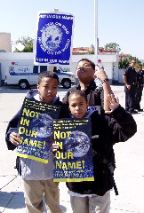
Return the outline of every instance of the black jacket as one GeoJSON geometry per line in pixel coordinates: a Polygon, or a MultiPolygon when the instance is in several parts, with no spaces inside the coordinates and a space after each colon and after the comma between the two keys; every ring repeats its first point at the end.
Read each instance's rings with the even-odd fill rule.
{"type": "Polygon", "coordinates": [[[138,72],[137,73],[137,88],[139,88],[143,89],[144,81],[144,71],[142,70],[138,72]]]}
{"type": "MultiPolygon", "coordinates": [[[[85,93],[87,97],[88,102],[90,106],[103,106],[103,89],[96,86],[95,81],[94,83],[94,79],[90,84],[85,91],[85,93]]],[[[68,97],[71,92],[72,91],[77,90],[81,90],[81,88],[79,84],[69,89],[66,95],[64,96],[63,101],[63,102],[67,104],[68,102],[68,97]]]]}
{"type": "Polygon", "coordinates": [[[136,86],[137,78],[137,73],[133,67],[128,67],[125,72],[124,74],[127,80],[127,83],[132,86],[136,86]]]}
{"type": "Polygon", "coordinates": [[[96,112],[95,112],[91,115],[92,129],[92,137],[93,139],[91,140],[92,144],[93,152],[94,174],[94,181],[82,182],[71,182],[73,183],[68,182],[67,185],[70,191],[76,192],[82,194],[91,194],[104,195],[106,191],[110,190],[111,189],[115,186],[113,175],[114,175],[115,163],[115,159],[114,154],[113,145],[118,142],[123,142],[127,140],[132,136],[134,135],[137,130],[137,127],[135,122],[132,116],[128,113],[120,106],[110,115],[100,115],[96,112]]]}

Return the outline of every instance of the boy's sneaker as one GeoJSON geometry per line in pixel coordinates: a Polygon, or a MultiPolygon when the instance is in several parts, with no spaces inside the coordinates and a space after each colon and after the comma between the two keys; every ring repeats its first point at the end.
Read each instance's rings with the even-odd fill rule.
{"type": "Polygon", "coordinates": [[[143,112],[144,110],[142,109],[138,109],[138,112],[143,112]]]}
{"type": "Polygon", "coordinates": [[[138,114],[138,112],[134,110],[129,112],[132,114],[138,114]]]}

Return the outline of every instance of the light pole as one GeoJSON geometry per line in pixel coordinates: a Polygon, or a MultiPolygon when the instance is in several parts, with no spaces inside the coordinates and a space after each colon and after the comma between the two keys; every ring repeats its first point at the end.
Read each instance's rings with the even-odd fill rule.
{"type": "Polygon", "coordinates": [[[98,0],[94,0],[94,44],[95,50],[96,64],[98,61],[98,0]]]}

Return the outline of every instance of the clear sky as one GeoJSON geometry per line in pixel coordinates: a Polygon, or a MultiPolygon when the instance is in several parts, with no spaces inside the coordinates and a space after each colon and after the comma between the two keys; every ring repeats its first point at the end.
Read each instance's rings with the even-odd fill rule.
{"type": "MultiPolygon", "coordinates": [[[[39,11],[43,11],[50,12],[55,9],[59,9],[60,11],[65,12],[72,13],[75,17],[75,23],[74,34],[73,47],[89,46],[94,43],[94,0],[5,0],[3,1],[1,0],[0,11],[0,32],[10,32],[12,36],[12,41],[16,41],[18,39],[23,36],[29,36],[33,38],[36,36],[36,27],[37,15],[39,11]]],[[[99,38],[100,46],[103,46],[107,43],[111,42],[115,42],[119,44],[122,52],[131,54],[141,59],[144,59],[144,29],[143,25],[144,17],[144,0],[99,0],[98,7],[98,34],[99,38]]]]}

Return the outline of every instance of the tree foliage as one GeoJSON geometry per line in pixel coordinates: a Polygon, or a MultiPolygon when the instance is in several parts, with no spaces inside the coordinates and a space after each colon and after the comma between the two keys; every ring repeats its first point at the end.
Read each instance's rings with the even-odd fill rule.
{"type": "Polygon", "coordinates": [[[119,60],[119,64],[118,65],[119,69],[125,69],[129,66],[129,62],[128,58],[124,58],[126,59],[121,59],[119,60]]]}
{"type": "Polygon", "coordinates": [[[95,52],[95,48],[93,44],[91,44],[88,51],[90,55],[91,54],[94,54],[95,52]]]}
{"type": "MultiPolygon", "coordinates": [[[[118,67],[119,65],[119,69],[126,69],[128,67],[131,60],[134,59],[136,60],[136,67],[139,67],[141,65],[141,61],[137,58],[132,56],[133,55],[127,54],[122,53],[120,54],[119,55],[119,62],[118,67]]],[[[121,49],[118,43],[114,42],[109,42],[111,43],[107,43],[104,47],[104,49],[109,50],[115,50],[119,52],[121,51],[121,49]]]]}
{"type": "Polygon", "coordinates": [[[136,62],[136,67],[140,67],[138,66],[141,65],[141,61],[137,58],[132,56],[133,55],[121,53],[119,56],[119,69],[126,69],[129,65],[130,62],[133,58],[136,62]]]}
{"type": "Polygon", "coordinates": [[[111,42],[109,43],[108,43],[103,47],[107,50],[113,50],[120,51],[121,50],[119,44],[115,42],[111,42]]]}
{"type": "Polygon", "coordinates": [[[32,38],[28,36],[29,37],[23,37],[17,40],[16,42],[17,46],[19,44],[23,45],[24,49],[23,47],[23,50],[19,50],[16,46],[15,52],[33,52],[33,39],[32,38]]]}

